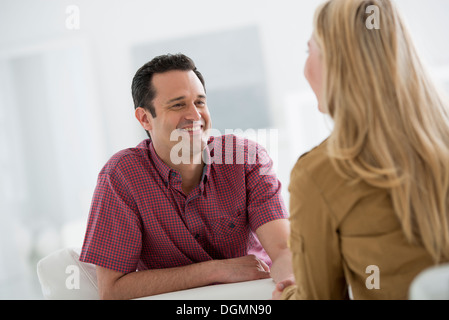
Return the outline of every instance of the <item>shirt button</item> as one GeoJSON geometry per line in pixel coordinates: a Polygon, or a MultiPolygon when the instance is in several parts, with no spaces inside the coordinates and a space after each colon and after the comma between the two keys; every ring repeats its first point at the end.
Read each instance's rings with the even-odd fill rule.
{"type": "Polygon", "coordinates": [[[198,240],[200,236],[200,234],[195,234],[195,239],[198,240]]]}
{"type": "Polygon", "coordinates": [[[231,223],[229,225],[230,228],[234,228],[235,226],[235,224],[231,223]]]}

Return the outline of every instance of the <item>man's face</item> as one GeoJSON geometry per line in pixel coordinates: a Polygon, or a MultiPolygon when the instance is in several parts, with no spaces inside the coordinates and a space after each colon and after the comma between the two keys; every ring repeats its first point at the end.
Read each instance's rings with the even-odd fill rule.
{"type": "Polygon", "coordinates": [[[194,149],[193,145],[196,144],[198,149],[203,150],[207,143],[208,137],[207,132],[211,127],[211,123],[209,111],[207,107],[205,90],[201,82],[197,76],[193,71],[182,71],[176,70],[153,75],[152,84],[155,89],[156,93],[153,103],[157,117],[153,118],[148,112],[149,131],[156,151],[163,160],[167,160],[173,147],[179,143],[178,138],[185,142],[187,138],[192,153],[194,149]]]}

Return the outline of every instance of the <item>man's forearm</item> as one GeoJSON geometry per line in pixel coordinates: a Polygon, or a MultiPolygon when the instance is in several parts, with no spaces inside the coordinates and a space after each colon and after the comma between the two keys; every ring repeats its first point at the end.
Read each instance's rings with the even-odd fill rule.
{"type": "Polygon", "coordinates": [[[256,231],[256,233],[262,245],[272,261],[271,272],[271,276],[276,283],[293,277],[292,260],[291,252],[288,247],[288,241],[290,229],[290,225],[288,219],[278,219],[267,223],[259,227],[256,231]]]}
{"type": "Polygon", "coordinates": [[[125,274],[121,274],[115,271],[98,267],[97,271],[99,286],[100,298],[105,299],[131,299],[199,287],[215,283],[230,283],[260,279],[269,278],[270,274],[268,266],[253,255],[223,260],[212,260],[175,268],[146,270],[125,274]]]}
{"type": "Polygon", "coordinates": [[[130,299],[154,295],[181,290],[208,285],[214,282],[211,265],[214,261],[208,261],[180,267],[161,269],[145,270],[126,274],[117,279],[109,286],[100,287],[100,297],[103,299],[130,299]]]}
{"type": "Polygon", "coordinates": [[[287,248],[281,251],[280,251],[275,260],[272,261],[271,276],[276,283],[288,279],[293,279],[292,256],[290,250],[287,248]]]}

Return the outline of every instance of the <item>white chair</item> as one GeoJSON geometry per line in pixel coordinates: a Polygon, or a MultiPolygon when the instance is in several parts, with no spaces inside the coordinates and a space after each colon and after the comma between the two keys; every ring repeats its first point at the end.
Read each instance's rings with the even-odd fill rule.
{"type": "Polygon", "coordinates": [[[95,265],[81,262],[79,260],[79,256],[80,250],[76,248],[64,248],[48,255],[39,261],[37,265],[37,272],[44,298],[52,300],[95,300],[99,298],[95,265]]]}
{"type": "MultiPolygon", "coordinates": [[[[80,262],[79,257],[80,250],[75,248],[66,248],[57,251],[45,257],[38,262],[37,271],[43,294],[45,299],[58,300],[90,300],[99,299],[95,266],[96,265],[80,262]]],[[[271,279],[258,280],[228,284],[213,285],[157,295],[141,298],[148,300],[270,300],[276,283],[271,279]]]]}
{"type": "Polygon", "coordinates": [[[448,263],[428,268],[422,271],[413,281],[410,287],[409,294],[409,300],[449,300],[449,263],[448,263]]]}

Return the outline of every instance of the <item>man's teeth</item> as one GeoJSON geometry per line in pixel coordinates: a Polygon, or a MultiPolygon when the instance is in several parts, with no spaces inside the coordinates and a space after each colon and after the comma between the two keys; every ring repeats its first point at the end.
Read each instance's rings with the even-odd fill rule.
{"type": "Polygon", "coordinates": [[[184,128],[180,130],[189,131],[196,131],[201,129],[201,126],[197,126],[196,127],[188,128],[184,128]]]}

